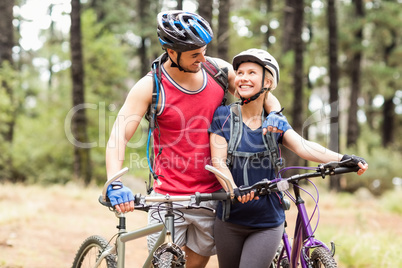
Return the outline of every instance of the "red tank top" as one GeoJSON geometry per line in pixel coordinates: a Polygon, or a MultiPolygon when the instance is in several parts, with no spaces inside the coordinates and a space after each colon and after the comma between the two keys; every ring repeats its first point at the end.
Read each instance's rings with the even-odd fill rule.
{"type": "Polygon", "coordinates": [[[206,164],[210,164],[211,158],[209,142],[209,134],[207,130],[212,120],[215,110],[221,103],[223,98],[224,92],[217,82],[202,69],[204,80],[202,87],[196,91],[189,91],[183,88],[174,81],[166,72],[162,65],[161,86],[161,107],[158,113],[157,122],[159,129],[155,128],[153,135],[154,139],[154,151],[155,155],[154,166],[155,173],[159,175],[160,185],[155,182],[154,187],[155,191],[162,194],[179,195],[188,195],[197,192],[211,193],[220,189],[221,187],[215,176],[204,168],[206,164]],[[158,155],[160,147],[162,149],[161,154],[158,155]]]}

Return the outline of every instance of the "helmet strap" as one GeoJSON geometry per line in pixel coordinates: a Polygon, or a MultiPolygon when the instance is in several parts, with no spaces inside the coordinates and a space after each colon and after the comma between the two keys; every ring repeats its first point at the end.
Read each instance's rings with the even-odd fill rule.
{"type": "Polygon", "coordinates": [[[170,57],[169,55],[169,58],[171,62],[171,67],[173,67],[177,68],[181,71],[185,71],[184,70],[180,65],[179,61],[182,53],[181,52],[177,52],[177,65],[170,57]]]}
{"type": "Polygon", "coordinates": [[[251,102],[252,101],[256,100],[262,93],[269,90],[269,89],[264,87],[264,88],[260,89],[262,90],[251,97],[246,99],[244,98],[238,93],[240,97],[241,101],[240,105],[243,105],[251,102]]]}

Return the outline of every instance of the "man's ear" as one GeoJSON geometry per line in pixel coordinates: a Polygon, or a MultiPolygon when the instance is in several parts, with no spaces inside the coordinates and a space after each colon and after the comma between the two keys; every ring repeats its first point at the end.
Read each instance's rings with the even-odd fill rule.
{"type": "Polygon", "coordinates": [[[175,55],[175,51],[171,49],[168,48],[166,49],[168,54],[170,55],[168,56],[174,56],[175,55]]]}

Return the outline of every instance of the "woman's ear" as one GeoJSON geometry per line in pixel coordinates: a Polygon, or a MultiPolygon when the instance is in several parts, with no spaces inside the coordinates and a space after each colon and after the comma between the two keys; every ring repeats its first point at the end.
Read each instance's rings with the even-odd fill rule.
{"type": "Polygon", "coordinates": [[[265,79],[264,87],[270,89],[272,85],[272,80],[268,78],[265,79]]]}

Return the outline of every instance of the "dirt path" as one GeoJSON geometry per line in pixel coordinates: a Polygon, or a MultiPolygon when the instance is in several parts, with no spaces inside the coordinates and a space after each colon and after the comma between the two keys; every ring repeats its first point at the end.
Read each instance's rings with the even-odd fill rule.
{"type": "MultiPolygon", "coordinates": [[[[71,266],[76,250],[85,238],[94,234],[101,234],[107,238],[113,237],[117,220],[114,215],[105,208],[98,204],[97,199],[100,193],[100,188],[82,189],[76,186],[55,186],[44,188],[37,186],[24,187],[20,185],[0,184],[0,268],[66,268],[71,266]]],[[[402,237],[402,232],[400,225],[402,217],[388,214],[380,214],[365,203],[355,204],[347,209],[337,210],[337,205],[323,200],[320,227],[343,228],[350,228],[350,233],[354,232],[356,227],[361,228],[361,221],[367,225],[365,230],[373,230],[377,228],[393,230],[397,237],[402,237]],[[354,210],[359,210],[359,217],[351,216],[354,210]]],[[[128,253],[127,267],[141,267],[141,262],[147,254],[145,237],[135,244],[128,244],[126,253],[128,253]]],[[[146,213],[138,212],[128,214],[128,229],[133,229],[146,225],[146,213]]],[[[208,264],[208,268],[218,267],[216,257],[213,257],[208,264]]],[[[292,223],[293,211],[288,216],[288,222],[292,223]]],[[[289,232],[293,230],[290,223],[289,232]]]]}
{"type": "MultiPolygon", "coordinates": [[[[68,186],[64,188],[60,186],[45,188],[34,186],[28,188],[20,185],[7,185],[0,185],[0,268],[66,268],[71,266],[76,251],[85,238],[94,234],[100,234],[107,238],[111,238],[116,231],[117,219],[115,215],[96,201],[101,191],[97,188],[81,189],[75,186],[68,186]]],[[[127,244],[126,254],[128,267],[141,267],[141,260],[145,260],[147,254],[146,239],[142,238],[135,244],[127,244]]],[[[127,228],[132,229],[146,225],[146,213],[138,211],[127,215],[127,228]]],[[[208,268],[218,267],[215,256],[210,260],[208,268]]]]}

